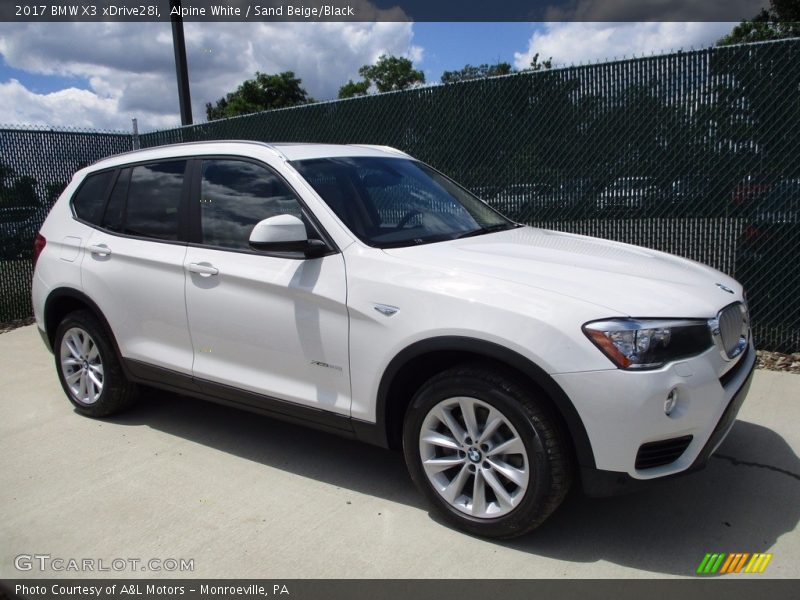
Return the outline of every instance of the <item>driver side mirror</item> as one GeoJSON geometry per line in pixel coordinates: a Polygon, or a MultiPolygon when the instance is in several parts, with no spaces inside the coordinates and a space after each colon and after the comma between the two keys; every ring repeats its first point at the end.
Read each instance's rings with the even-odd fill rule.
{"type": "Polygon", "coordinates": [[[317,257],[322,255],[328,250],[328,246],[322,241],[308,238],[305,225],[299,218],[288,214],[283,214],[264,219],[255,225],[249,237],[249,244],[255,250],[271,252],[303,252],[308,257],[317,257]]]}

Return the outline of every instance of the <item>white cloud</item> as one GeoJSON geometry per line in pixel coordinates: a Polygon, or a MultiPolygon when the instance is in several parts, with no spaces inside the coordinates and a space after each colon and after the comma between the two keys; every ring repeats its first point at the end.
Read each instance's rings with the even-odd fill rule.
{"type": "Polygon", "coordinates": [[[735,24],[729,23],[680,22],[605,23],[600,22],[552,22],[544,24],[544,30],[534,32],[528,43],[528,50],[514,53],[515,66],[520,69],[529,66],[533,56],[538,53],[540,62],[551,57],[556,65],[575,64],[617,58],[647,55],[675,50],[711,46],[719,38],[730,31],[735,24]]]}
{"type": "Polygon", "coordinates": [[[110,98],[103,98],[90,91],[74,88],[70,88],[47,94],[38,94],[30,91],[15,79],[0,84],[0,120],[1,124],[44,124],[58,126],[110,129],[121,127],[117,114],[117,100],[110,98]]]}
{"type": "MultiPolygon", "coordinates": [[[[10,67],[37,74],[77,77],[87,79],[89,90],[70,89],[48,94],[33,93],[17,81],[0,82],[0,123],[43,124],[108,127],[130,129],[130,117],[138,117],[142,131],[179,124],[177,92],[170,25],[166,23],[29,23],[25,24],[0,24],[0,54],[10,67]]],[[[185,23],[185,32],[194,120],[205,120],[205,102],[214,102],[257,71],[269,73],[292,70],[312,97],[322,100],[335,97],[339,86],[351,78],[358,78],[358,67],[373,62],[383,53],[407,56],[419,63],[424,49],[413,45],[413,23],[393,22],[359,23],[185,23]]]]}

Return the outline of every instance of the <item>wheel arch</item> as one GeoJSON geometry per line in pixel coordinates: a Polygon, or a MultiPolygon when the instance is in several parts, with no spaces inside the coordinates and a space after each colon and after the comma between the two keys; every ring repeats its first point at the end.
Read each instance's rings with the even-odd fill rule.
{"type": "Polygon", "coordinates": [[[44,304],[44,314],[45,336],[51,350],[54,350],[55,335],[59,324],[66,315],[77,310],[89,310],[99,321],[108,334],[117,356],[121,360],[121,354],[116,339],[108,322],[100,308],[83,292],[74,288],[60,287],[50,292],[44,304]]]}
{"type": "Polygon", "coordinates": [[[420,341],[405,348],[394,357],[382,375],[377,394],[376,414],[377,434],[380,439],[374,441],[390,448],[399,448],[402,443],[402,427],[405,411],[414,393],[424,381],[445,369],[470,360],[480,360],[512,370],[543,395],[555,410],[570,437],[577,462],[583,467],[595,468],[595,462],[587,432],[574,406],[560,386],[540,367],[527,358],[508,348],[485,340],[458,336],[444,336],[420,341]]]}

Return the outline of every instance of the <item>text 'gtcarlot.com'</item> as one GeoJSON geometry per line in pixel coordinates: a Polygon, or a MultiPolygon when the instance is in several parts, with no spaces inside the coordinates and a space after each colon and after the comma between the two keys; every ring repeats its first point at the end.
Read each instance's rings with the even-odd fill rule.
{"type": "Polygon", "coordinates": [[[194,559],[174,558],[161,559],[157,558],[146,559],[136,558],[114,558],[110,559],[94,558],[70,558],[56,557],[46,554],[20,554],[15,557],[14,564],[16,569],[20,571],[29,571],[33,570],[59,572],[106,572],[113,571],[118,572],[129,571],[178,572],[194,572],[194,559]]]}

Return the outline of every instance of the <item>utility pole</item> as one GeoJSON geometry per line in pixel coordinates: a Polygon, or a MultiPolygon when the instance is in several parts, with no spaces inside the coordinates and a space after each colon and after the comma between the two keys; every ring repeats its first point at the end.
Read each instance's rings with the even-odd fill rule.
{"type": "Polygon", "coordinates": [[[173,41],[181,118],[182,125],[191,125],[193,121],[192,116],[187,64],[183,24],[181,13],[181,0],[170,0],[170,6],[173,41]],[[178,9],[176,15],[171,11],[178,9]]]}
{"type": "Polygon", "coordinates": [[[132,138],[133,150],[137,150],[140,149],[140,144],[138,128],[138,122],[137,118],[132,118],[132,138]]]}

